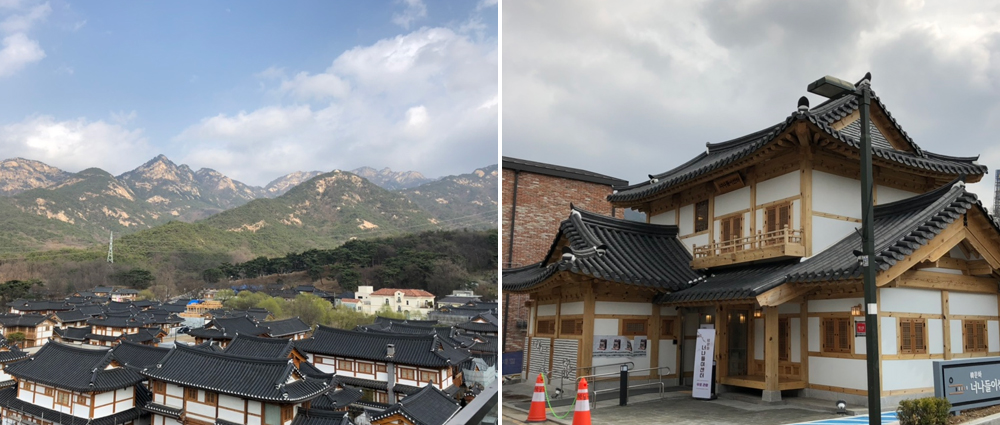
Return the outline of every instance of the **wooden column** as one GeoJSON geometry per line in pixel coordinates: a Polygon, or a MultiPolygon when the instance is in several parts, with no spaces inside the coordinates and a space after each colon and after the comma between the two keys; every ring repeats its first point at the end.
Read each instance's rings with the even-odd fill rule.
{"type": "Polygon", "coordinates": [[[950,315],[949,296],[949,291],[941,291],[942,322],[943,330],[943,355],[945,360],[949,360],[952,359],[950,315]]]}
{"type": "MultiPolygon", "coordinates": [[[[583,327],[583,333],[581,341],[580,354],[581,360],[577,367],[580,368],[590,368],[592,365],[593,354],[592,356],[595,326],[594,322],[595,318],[596,302],[594,283],[583,283],[581,288],[583,292],[584,302],[583,327]]],[[[592,371],[580,369],[577,375],[588,375],[593,373],[592,371]]]]}
{"type": "Polygon", "coordinates": [[[650,374],[650,378],[654,375],[659,376],[659,369],[655,369],[659,367],[659,350],[661,330],[661,306],[654,303],[652,306],[652,323],[650,324],[647,343],[647,354],[649,357],[649,367],[653,369],[650,374]]]}
{"type": "Polygon", "coordinates": [[[719,306],[716,308],[717,314],[717,318],[715,323],[716,333],[716,342],[715,359],[717,363],[717,382],[721,382],[722,378],[728,377],[728,355],[729,351],[728,342],[729,342],[728,335],[729,330],[728,325],[729,314],[732,314],[732,310],[726,306],[719,306]]]}
{"type": "Polygon", "coordinates": [[[764,401],[780,401],[779,378],[779,373],[778,334],[779,328],[778,324],[779,318],[778,308],[775,306],[764,306],[765,332],[765,354],[765,390],[763,396],[764,401]]]}
{"type": "Polygon", "coordinates": [[[800,378],[808,384],[808,370],[809,372],[808,363],[809,358],[808,353],[808,300],[803,296],[800,309],[800,348],[801,352],[800,357],[800,378]]]}

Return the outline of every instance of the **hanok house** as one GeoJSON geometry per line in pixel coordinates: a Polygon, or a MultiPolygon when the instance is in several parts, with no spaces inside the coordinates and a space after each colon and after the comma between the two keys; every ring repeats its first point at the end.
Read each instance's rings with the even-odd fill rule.
{"type": "Polygon", "coordinates": [[[121,312],[107,313],[102,317],[92,318],[87,321],[91,328],[91,333],[86,335],[91,345],[110,346],[116,345],[120,338],[129,334],[137,334],[146,324],[145,317],[134,315],[127,311],[121,312]]]}
{"type": "Polygon", "coordinates": [[[110,350],[78,348],[50,341],[29,359],[10,364],[5,369],[17,380],[17,386],[0,390],[0,405],[4,419],[21,423],[56,424],[134,424],[143,413],[136,407],[136,400],[143,397],[142,376],[134,370],[114,366],[110,350]]]}
{"type": "Polygon", "coordinates": [[[11,375],[6,372],[6,367],[13,362],[15,362],[27,358],[29,354],[21,350],[17,345],[13,344],[0,334],[0,388],[10,386],[15,383],[11,375]]]}
{"type": "MultiPolygon", "coordinates": [[[[779,400],[782,391],[799,390],[809,396],[866,403],[867,386],[864,338],[855,334],[855,323],[864,320],[861,270],[855,253],[860,251],[859,101],[849,96],[809,108],[806,100],[782,122],[737,139],[707,146],[705,153],[645,182],[623,188],[608,198],[617,207],[644,211],[648,223],[625,222],[574,209],[561,225],[546,258],[538,264],[503,272],[503,290],[530,294],[531,315],[526,362],[528,372],[556,370],[595,372],[595,367],[634,360],[635,369],[653,368],[668,378],[691,377],[696,330],[702,325],[716,328],[717,381],[724,392],[730,386],[761,390],[764,400],[779,400]]],[[[946,156],[924,150],[911,139],[876,95],[871,106],[874,179],[876,250],[882,403],[933,394],[932,360],[1000,355],[997,270],[1000,265],[1000,229],[962,182],[978,182],[988,170],[971,158],[946,156]]]]}
{"type": "Polygon", "coordinates": [[[292,340],[296,340],[305,339],[311,327],[304,322],[298,317],[289,318],[289,319],[261,322],[261,325],[269,329],[268,334],[274,338],[280,338],[292,340]]]}
{"type": "Polygon", "coordinates": [[[371,416],[371,425],[431,425],[444,424],[454,416],[460,409],[460,405],[450,396],[431,385],[427,385],[418,392],[408,396],[390,408],[371,416]]]}
{"type": "Polygon", "coordinates": [[[152,425],[181,424],[236,424],[259,425],[289,425],[293,420],[295,409],[333,389],[329,379],[316,379],[305,376],[287,359],[271,359],[237,356],[178,345],[155,365],[147,368],[142,372],[149,380],[154,399],[144,408],[152,414],[152,425]]]}
{"type": "Polygon", "coordinates": [[[294,420],[291,425],[354,425],[347,413],[335,411],[316,409],[310,409],[299,407],[294,420]]]}
{"type": "Polygon", "coordinates": [[[188,334],[194,337],[197,345],[211,340],[219,343],[224,349],[237,334],[256,336],[269,336],[269,329],[258,324],[248,317],[244,316],[231,318],[215,318],[208,322],[204,327],[192,329],[188,334]]]}
{"type": "Polygon", "coordinates": [[[365,401],[392,404],[400,400],[402,395],[415,393],[425,384],[429,383],[440,389],[461,386],[461,364],[470,357],[469,350],[454,347],[442,341],[435,335],[407,335],[363,332],[338,329],[319,325],[312,337],[294,343],[297,349],[305,353],[311,363],[323,372],[335,374],[339,382],[362,389],[365,401]]]}
{"type": "Polygon", "coordinates": [[[23,334],[24,340],[21,345],[25,348],[42,346],[52,338],[55,323],[50,316],[38,314],[9,314],[7,315],[0,315],[0,331],[9,338],[13,335],[18,333],[23,334]]]}

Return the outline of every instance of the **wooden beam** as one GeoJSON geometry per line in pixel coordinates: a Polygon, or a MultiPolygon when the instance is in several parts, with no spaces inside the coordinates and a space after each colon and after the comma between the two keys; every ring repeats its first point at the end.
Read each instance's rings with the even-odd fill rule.
{"type": "Polygon", "coordinates": [[[992,274],[995,269],[985,260],[973,260],[971,261],[967,261],[967,265],[969,274],[975,276],[987,276],[992,274]]]}
{"type": "Polygon", "coordinates": [[[949,257],[941,257],[934,261],[926,260],[916,265],[915,268],[940,268],[967,271],[968,269],[968,264],[965,260],[949,257]]]}
{"type": "Polygon", "coordinates": [[[941,292],[942,319],[943,333],[944,359],[949,360],[952,358],[950,320],[949,292],[945,290],[941,292]]]}
{"type": "Polygon", "coordinates": [[[963,225],[962,221],[956,220],[925,245],[919,248],[901,261],[899,261],[889,269],[877,275],[876,282],[878,286],[884,286],[912,268],[917,264],[926,259],[935,261],[964,239],[967,233],[963,225]]]}
{"type": "Polygon", "coordinates": [[[779,334],[778,324],[779,314],[776,306],[764,306],[765,324],[765,389],[769,391],[779,391],[779,365],[778,340],[779,334]]]}
{"type": "Polygon", "coordinates": [[[914,270],[902,274],[895,282],[895,286],[902,287],[943,290],[963,292],[988,293],[997,294],[998,286],[996,279],[980,277],[914,270]]]}
{"type": "Polygon", "coordinates": [[[790,283],[785,283],[762,294],[756,297],[758,303],[762,306],[776,306],[792,300],[798,297],[819,289],[819,285],[796,284],[790,283]]]}

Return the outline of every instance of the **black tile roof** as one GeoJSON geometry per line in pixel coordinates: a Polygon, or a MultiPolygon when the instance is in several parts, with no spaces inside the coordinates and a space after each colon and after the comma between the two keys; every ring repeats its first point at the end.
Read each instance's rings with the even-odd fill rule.
{"type": "Polygon", "coordinates": [[[273,337],[281,337],[292,336],[296,334],[308,332],[311,328],[298,317],[294,317],[288,319],[272,321],[267,321],[261,322],[261,325],[270,329],[269,334],[273,337]]]}
{"type": "Polygon", "coordinates": [[[147,412],[169,417],[177,419],[180,419],[182,414],[184,413],[183,409],[177,408],[173,408],[165,405],[149,402],[141,406],[141,409],[147,412]]]}
{"type": "Polygon", "coordinates": [[[141,411],[137,408],[131,408],[115,414],[98,418],[90,419],[78,417],[50,409],[45,408],[23,401],[17,398],[17,390],[14,386],[0,390],[0,406],[38,418],[45,418],[46,421],[52,421],[55,423],[69,425],[113,425],[132,422],[141,416],[141,411]]]}
{"type": "Polygon", "coordinates": [[[568,219],[563,221],[547,255],[548,260],[531,266],[505,270],[502,277],[503,290],[508,291],[523,291],[533,288],[559,271],[567,271],[610,281],[660,290],[676,291],[687,287],[702,275],[690,268],[691,255],[677,238],[677,226],[648,224],[608,217],[584,211],[573,207],[568,219]],[[560,257],[555,252],[564,237],[572,254],[572,258],[560,257]]]}
{"type": "MultiPolygon", "coordinates": [[[[860,234],[851,233],[837,243],[804,261],[757,265],[714,271],[707,277],[689,289],[661,296],[658,301],[666,303],[734,300],[754,297],[787,282],[824,282],[860,278],[862,272],[854,252],[861,249],[860,234]]],[[[963,183],[955,182],[924,194],[895,202],[875,206],[874,226],[875,230],[876,264],[880,272],[886,270],[932,239],[949,224],[962,217],[969,209],[978,208],[984,216],[990,217],[973,192],[966,191],[963,183]]],[[[995,229],[1000,236],[1000,230],[994,222],[995,229]]]]}
{"type": "MultiPolygon", "coordinates": [[[[859,126],[844,128],[840,132],[829,126],[858,109],[859,104],[855,96],[846,96],[839,99],[826,102],[806,112],[795,111],[780,123],[736,139],[716,144],[707,144],[707,150],[689,161],[669,171],[652,176],[653,179],[622,188],[617,193],[607,196],[610,202],[627,203],[636,202],[678,185],[723,168],[758,151],[795,123],[801,121],[806,121],[835,140],[855,149],[860,149],[859,126]]],[[[904,138],[913,152],[894,150],[879,132],[873,133],[873,156],[876,161],[883,160],[916,169],[920,169],[957,177],[963,175],[982,175],[988,172],[988,168],[975,162],[979,157],[951,157],[924,151],[913,142],[873,91],[872,99],[885,113],[895,128],[904,138]]]]}
{"type": "Polygon", "coordinates": [[[332,389],[329,380],[321,380],[304,377],[295,367],[289,359],[267,359],[237,356],[193,348],[178,344],[156,365],[146,369],[141,373],[151,379],[161,380],[188,387],[192,387],[229,394],[240,398],[287,403],[296,403],[312,399],[332,389]]]}
{"type": "Polygon", "coordinates": [[[123,366],[140,370],[147,367],[154,366],[171,350],[169,348],[144,345],[128,341],[123,341],[111,351],[113,359],[123,366]]]}
{"type": "Polygon", "coordinates": [[[491,323],[483,323],[471,321],[455,325],[455,327],[466,330],[474,332],[491,332],[495,333],[498,332],[498,325],[491,323]]]}
{"type": "Polygon", "coordinates": [[[37,326],[51,317],[51,316],[31,313],[33,314],[8,314],[0,315],[0,323],[4,328],[13,327],[32,327],[37,326]]]}
{"type": "Polygon", "coordinates": [[[267,334],[270,331],[265,327],[260,326],[250,318],[245,316],[228,318],[216,318],[207,323],[204,327],[192,329],[189,333],[189,335],[206,339],[223,340],[228,340],[233,338],[238,334],[244,334],[256,336],[267,334]]]}
{"type": "Polygon", "coordinates": [[[114,315],[113,313],[109,313],[103,317],[96,317],[88,319],[87,323],[92,326],[99,326],[117,328],[131,328],[142,327],[147,324],[147,317],[143,315],[133,315],[130,313],[126,315],[114,315]]]}
{"type": "Polygon", "coordinates": [[[158,342],[162,341],[160,335],[165,335],[165,332],[159,328],[139,328],[136,333],[129,334],[125,334],[120,338],[124,341],[128,341],[136,343],[158,342]]]}
{"type": "Polygon", "coordinates": [[[19,299],[8,303],[7,306],[21,311],[46,311],[69,310],[73,308],[73,306],[63,301],[50,301],[42,300],[38,301],[19,299]]]}
{"type": "Polygon", "coordinates": [[[83,313],[83,311],[76,309],[71,310],[63,311],[58,311],[53,314],[53,316],[58,322],[67,323],[75,322],[84,321],[91,318],[92,316],[88,314],[83,313]]]}
{"type": "Polygon", "coordinates": [[[279,359],[288,359],[294,347],[293,342],[287,339],[258,337],[244,334],[240,334],[235,337],[224,350],[224,352],[231,355],[260,358],[279,359]]]}
{"type": "Polygon", "coordinates": [[[345,387],[334,391],[329,392],[311,401],[311,407],[316,409],[333,410],[339,409],[361,400],[363,395],[362,391],[354,388],[345,387]]]}
{"type": "MultiPolygon", "coordinates": [[[[384,381],[366,379],[341,375],[337,375],[336,380],[338,384],[351,387],[387,391],[388,389],[388,383],[384,381]]],[[[398,383],[393,386],[394,392],[410,395],[420,391],[422,388],[398,383]]]]}
{"type": "Polygon", "coordinates": [[[290,425],[355,425],[350,419],[347,412],[336,412],[328,410],[316,409],[317,408],[310,409],[298,407],[295,417],[290,425]]]}
{"type": "Polygon", "coordinates": [[[134,385],[143,380],[142,376],[130,369],[124,368],[105,369],[111,362],[112,356],[108,349],[86,349],[49,341],[36,353],[28,359],[6,365],[6,371],[17,378],[45,384],[60,388],[82,392],[105,391],[123,388],[134,385]]]}
{"type": "Polygon", "coordinates": [[[323,372],[314,365],[308,361],[300,362],[299,367],[300,372],[306,376],[320,379],[324,379],[334,377],[335,374],[323,372]]]}
{"type": "Polygon", "coordinates": [[[436,320],[420,320],[402,319],[398,319],[380,316],[376,316],[374,323],[383,325],[400,324],[415,326],[419,326],[432,327],[440,323],[436,320]]]}
{"type": "Polygon", "coordinates": [[[88,326],[84,327],[70,327],[65,329],[59,328],[54,328],[53,330],[54,334],[65,340],[76,341],[84,341],[88,339],[87,335],[91,334],[92,326],[88,326]]]}
{"type": "Polygon", "coordinates": [[[580,181],[601,184],[616,187],[628,186],[628,181],[588,171],[579,169],[544,163],[503,156],[502,159],[502,168],[564,178],[580,181]]]}
{"type": "Polygon", "coordinates": [[[14,344],[10,343],[3,335],[0,335],[0,364],[4,364],[26,358],[30,355],[23,351],[14,344]]]}
{"type": "Polygon", "coordinates": [[[295,341],[296,348],[303,352],[339,356],[350,358],[384,362],[391,359],[393,363],[438,368],[459,364],[470,356],[469,351],[455,348],[444,343],[435,335],[405,335],[363,332],[338,329],[319,325],[311,338],[295,341]],[[391,358],[386,357],[387,344],[395,344],[395,355],[391,358]]]}
{"type": "Polygon", "coordinates": [[[395,415],[400,415],[417,425],[441,425],[448,421],[460,408],[459,404],[451,397],[431,385],[427,385],[419,392],[403,399],[397,404],[382,412],[371,416],[372,422],[395,415]]]}

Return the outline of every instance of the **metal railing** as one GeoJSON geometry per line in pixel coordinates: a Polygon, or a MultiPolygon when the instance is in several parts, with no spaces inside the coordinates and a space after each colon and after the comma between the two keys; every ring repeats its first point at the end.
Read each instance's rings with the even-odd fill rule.
{"type": "Polygon", "coordinates": [[[603,365],[599,365],[580,367],[574,369],[568,368],[563,368],[557,372],[553,370],[548,376],[557,375],[560,379],[560,384],[559,388],[563,388],[565,391],[565,379],[569,378],[571,369],[573,371],[574,381],[576,383],[579,379],[578,372],[587,368],[589,373],[593,373],[598,368],[612,367],[620,371],[621,366],[626,366],[630,371],[635,366],[633,361],[628,361],[624,362],[603,365]]]}
{"type": "MultiPolygon", "coordinates": [[[[639,369],[628,369],[628,374],[630,383],[626,388],[626,393],[635,388],[652,387],[659,387],[659,397],[662,398],[666,385],[663,381],[663,376],[670,375],[671,367],[661,366],[663,367],[639,369]],[[642,383],[631,384],[633,375],[641,372],[650,372],[642,376],[644,379],[642,383]],[[650,382],[655,377],[656,382],[650,382]],[[665,369],[666,373],[662,373],[665,369]],[[652,372],[655,371],[655,375],[652,372]]],[[[620,379],[616,380],[601,380],[595,378],[606,378],[621,377],[620,371],[616,373],[604,373],[578,377],[578,380],[584,378],[588,378],[590,403],[593,408],[597,408],[598,394],[605,393],[614,393],[620,391],[620,379]],[[612,382],[616,385],[611,388],[598,389],[601,382],[612,382]]]]}
{"type": "Polygon", "coordinates": [[[705,258],[740,251],[764,248],[770,246],[776,246],[792,244],[802,244],[803,229],[791,229],[786,226],[784,228],[768,232],[764,232],[758,231],[757,234],[718,242],[712,242],[706,245],[699,246],[693,244],[693,254],[694,258],[705,258]]]}

